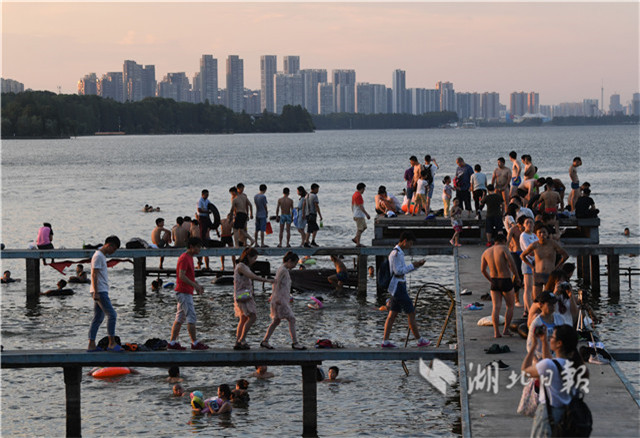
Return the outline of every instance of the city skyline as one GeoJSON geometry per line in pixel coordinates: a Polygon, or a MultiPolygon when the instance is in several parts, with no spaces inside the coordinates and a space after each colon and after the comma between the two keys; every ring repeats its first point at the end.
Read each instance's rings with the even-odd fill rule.
{"type": "MultiPolygon", "coordinates": [[[[231,54],[244,60],[244,87],[261,89],[260,58],[265,55],[277,55],[277,71],[284,71],[283,61],[286,56],[299,56],[300,69],[356,70],[358,82],[379,83],[391,88],[393,72],[398,69],[406,72],[406,88],[434,88],[438,82],[453,82],[457,91],[494,91],[505,97],[515,91],[537,90],[544,105],[581,101],[587,98],[600,99],[600,87],[604,81],[605,97],[617,92],[625,104],[638,89],[638,3],[527,4],[517,3],[456,3],[447,5],[432,3],[390,4],[386,3],[320,4],[246,3],[233,4],[213,3],[178,4],[166,3],[3,3],[3,58],[2,77],[18,80],[28,88],[75,93],[78,79],[94,71],[98,75],[119,70],[124,59],[132,59],[143,65],[154,65],[157,79],[174,72],[185,72],[189,78],[199,71],[201,54],[212,54],[220,65],[231,54]],[[85,19],[99,14],[101,20],[85,19]]],[[[220,71],[218,88],[226,88],[224,72],[220,71]]]]}

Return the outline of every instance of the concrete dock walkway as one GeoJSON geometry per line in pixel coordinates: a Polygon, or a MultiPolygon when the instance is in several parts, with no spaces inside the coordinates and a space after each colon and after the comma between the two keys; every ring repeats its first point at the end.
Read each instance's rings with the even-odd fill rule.
{"type": "MultiPolygon", "coordinates": [[[[515,413],[523,390],[519,381],[509,389],[506,388],[511,382],[511,375],[519,376],[521,364],[526,354],[526,341],[518,335],[494,339],[492,326],[481,327],[476,324],[480,318],[491,315],[492,306],[491,301],[481,301],[480,296],[489,292],[489,284],[480,272],[480,263],[481,255],[485,248],[477,246],[464,246],[458,249],[458,262],[460,289],[470,289],[473,295],[462,296],[461,301],[464,341],[459,338],[459,348],[464,348],[466,359],[466,369],[469,385],[468,405],[471,435],[476,437],[515,436],[529,436],[533,419],[515,413]],[[480,385],[478,365],[482,368],[492,360],[500,360],[509,365],[509,369],[498,372],[498,393],[494,394],[494,386],[486,383],[480,385]],[[511,352],[502,354],[486,354],[484,350],[495,343],[509,346],[511,352]],[[483,309],[474,311],[465,309],[466,305],[477,301],[484,303],[483,309]]],[[[637,392],[633,396],[615,371],[616,365],[599,365],[587,364],[590,373],[589,392],[585,398],[593,416],[593,429],[592,436],[640,436],[640,410],[637,401],[637,392]]],[[[523,308],[515,308],[514,318],[521,318],[523,308]]],[[[503,301],[501,314],[504,315],[506,307],[503,301]]]]}

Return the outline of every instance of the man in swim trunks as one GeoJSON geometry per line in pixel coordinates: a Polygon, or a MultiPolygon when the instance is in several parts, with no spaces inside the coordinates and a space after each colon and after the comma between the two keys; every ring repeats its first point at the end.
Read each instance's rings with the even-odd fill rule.
{"type": "MultiPolygon", "coordinates": [[[[151,241],[159,248],[166,248],[170,246],[171,240],[171,231],[163,227],[165,222],[163,218],[156,218],[156,226],[153,230],[151,234],[151,241]]],[[[160,257],[160,262],[159,269],[163,269],[163,265],[164,257],[160,257]]]]}
{"type": "MultiPolygon", "coordinates": [[[[233,236],[233,218],[230,212],[225,218],[221,220],[220,230],[221,234],[220,239],[223,247],[234,247],[233,236]]],[[[225,256],[221,256],[221,271],[224,271],[225,256]]],[[[232,262],[235,269],[236,261],[235,256],[232,256],[232,262]]]]}
{"type": "Polygon", "coordinates": [[[292,215],[294,202],[289,196],[290,190],[287,186],[283,190],[283,196],[277,201],[276,214],[276,220],[280,222],[279,239],[279,243],[277,247],[282,247],[282,241],[285,228],[286,228],[286,247],[290,247],[290,234],[292,219],[292,215]]]}
{"type": "Polygon", "coordinates": [[[546,182],[549,182],[549,180],[553,181],[554,186],[553,189],[559,194],[560,198],[560,211],[564,210],[564,197],[566,189],[565,185],[564,185],[560,179],[548,177],[546,182]]]}
{"type": "Polygon", "coordinates": [[[341,291],[344,283],[348,280],[348,271],[346,267],[340,258],[334,255],[331,255],[330,258],[334,265],[336,269],[336,274],[328,277],[328,280],[331,285],[335,287],[337,292],[341,291]]]}
{"type": "Polygon", "coordinates": [[[178,248],[182,248],[186,247],[186,244],[189,236],[189,232],[183,225],[185,220],[181,217],[179,215],[176,219],[176,225],[174,225],[171,232],[171,236],[174,243],[174,247],[178,248]]]}
{"type": "Polygon", "coordinates": [[[415,169],[420,167],[418,160],[416,156],[410,156],[410,167],[406,170],[404,174],[404,178],[406,182],[406,195],[410,202],[412,198],[417,185],[417,180],[414,180],[415,169]]]}
{"type": "Polygon", "coordinates": [[[549,233],[547,227],[541,222],[537,222],[534,227],[534,231],[539,241],[534,242],[525,249],[521,255],[522,261],[533,270],[534,290],[534,300],[542,291],[544,286],[547,282],[552,271],[560,268],[570,255],[563,249],[557,241],[549,238],[549,233]],[[533,253],[535,257],[535,264],[532,264],[526,256],[533,253]],[[557,264],[556,257],[558,253],[561,257],[557,264]]]}
{"type": "Polygon", "coordinates": [[[581,166],[582,162],[580,157],[575,157],[569,169],[569,175],[571,182],[571,192],[569,196],[568,203],[572,212],[575,208],[575,203],[580,195],[580,185],[578,176],[577,172],[577,168],[581,166]]]}
{"type": "Polygon", "coordinates": [[[246,229],[248,218],[248,211],[251,210],[251,218],[253,218],[253,213],[251,204],[243,193],[241,193],[239,186],[242,186],[242,190],[244,190],[244,186],[241,182],[237,187],[231,187],[229,191],[232,197],[230,214],[231,213],[235,219],[233,224],[235,247],[245,246],[247,240],[252,241],[251,245],[255,244],[255,240],[251,238],[246,229]]]}
{"type": "Polygon", "coordinates": [[[497,167],[494,171],[492,177],[491,184],[494,185],[497,194],[502,196],[505,206],[509,205],[509,184],[511,171],[505,166],[505,159],[501,156],[497,161],[497,167]]]}
{"type": "Polygon", "coordinates": [[[495,338],[499,338],[503,336],[512,336],[509,328],[513,316],[514,306],[514,296],[512,276],[517,284],[521,282],[515,263],[506,245],[506,239],[503,233],[498,233],[495,238],[495,245],[489,248],[483,253],[481,261],[481,272],[491,284],[491,294],[493,306],[492,311],[492,320],[495,338]],[[504,295],[506,305],[505,324],[502,334],[499,333],[499,318],[502,301],[504,295]],[[490,270],[487,274],[487,266],[490,270]]]}
{"type": "Polygon", "coordinates": [[[559,193],[555,189],[555,184],[552,178],[547,178],[545,191],[540,195],[540,200],[542,201],[543,205],[541,209],[543,212],[548,213],[557,214],[558,210],[558,205],[561,204],[561,198],[559,193]]]}
{"type": "Polygon", "coordinates": [[[512,197],[517,194],[517,190],[522,181],[520,176],[522,169],[522,164],[517,158],[517,154],[515,151],[511,151],[509,154],[510,161],[512,162],[511,179],[511,183],[510,196],[512,197]]]}

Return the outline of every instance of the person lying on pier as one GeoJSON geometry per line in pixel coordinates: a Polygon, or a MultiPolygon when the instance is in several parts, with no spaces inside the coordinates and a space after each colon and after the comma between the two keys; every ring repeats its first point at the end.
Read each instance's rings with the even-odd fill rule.
{"type": "Polygon", "coordinates": [[[336,269],[336,274],[328,277],[327,279],[330,284],[335,287],[336,292],[342,291],[344,283],[348,280],[348,271],[342,260],[336,255],[331,255],[330,258],[334,265],[336,269]]]}
{"type": "Polygon", "coordinates": [[[256,365],[255,367],[256,371],[249,376],[251,377],[255,377],[258,379],[269,379],[273,377],[274,377],[274,373],[268,371],[268,367],[265,365],[256,365]]]}
{"type": "Polygon", "coordinates": [[[389,313],[385,322],[382,348],[397,348],[394,344],[389,341],[391,330],[398,313],[401,311],[407,313],[409,326],[417,342],[417,347],[423,347],[428,346],[430,342],[420,336],[415,317],[415,308],[407,292],[405,275],[424,265],[425,261],[424,259],[415,262],[408,265],[405,264],[404,251],[410,249],[414,244],[416,239],[413,233],[405,231],[401,235],[398,243],[391,252],[388,258],[388,261],[392,276],[389,284],[388,291],[391,296],[389,313]]]}
{"type": "Polygon", "coordinates": [[[78,264],[76,267],[76,275],[69,278],[69,283],[90,283],[86,270],[85,272],[83,264],[78,264]]]}
{"type": "Polygon", "coordinates": [[[11,273],[8,269],[7,271],[4,271],[3,275],[0,281],[1,281],[2,284],[6,284],[15,282],[19,282],[22,280],[20,279],[15,279],[11,277],[11,273]]]}
{"type": "Polygon", "coordinates": [[[570,255],[562,248],[558,242],[549,238],[549,233],[547,228],[543,223],[539,222],[534,225],[534,231],[538,240],[527,247],[521,255],[521,259],[533,270],[534,290],[534,299],[541,292],[543,287],[547,282],[552,271],[560,268],[570,255]],[[530,259],[526,256],[533,253],[535,257],[535,265],[531,263],[530,259]],[[557,253],[561,256],[560,260],[556,263],[556,257],[557,253]]]}
{"type": "Polygon", "coordinates": [[[65,280],[62,279],[58,281],[56,289],[47,290],[46,292],[42,293],[41,294],[41,295],[52,296],[66,296],[73,295],[74,293],[75,292],[71,289],[66,289],[67,283],[65,280]]]}
{"type": "Polygon", "coordinates": [[[503,336],[513,336],[509,329],[513,315],[514,307],[514,293],[512,277],[515,279],[515,283],[521,283],[521,279],[519,275],[514,261],[506,245],[506,238],[503,233],[498,233],[495,238],[495,245],[489,248],[483,253],[481,261],[481,272],[491,284],[490,288],[493,306],[492,313],[492,320],[495,338],[499,338],[503,336]],[[506,305],[505,324],[502,334],[499,331],[499,319],[502,300],[504,295],[506,305]],[[488,267],[489,273],[486,272],[488,267]]]}

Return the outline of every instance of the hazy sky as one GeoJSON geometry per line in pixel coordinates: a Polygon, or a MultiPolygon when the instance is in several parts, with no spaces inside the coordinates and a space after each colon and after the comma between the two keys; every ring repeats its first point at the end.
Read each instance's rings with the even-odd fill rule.
{"type": "Polygon", "coordinates": [[[158,82],[168,72],[186,72],[190,79],[199,68],[201,54],[213,54],[219,62],[219,87],[225,87],[226,57],[233,53],[244,59],[245,87],[260,89],[259,57],[265,54],[277,54],[279,71],[284,55],[300,55],[302,68],[355,69],[358,82],[383,83],[391,87],[392,70],[399,68],[405,70],[407,87],[433,88],[438,80],[453,82],[456,91],[498,91],[503,104],[508,104],[508,94],[514,91],[539,91],[541,104],[580,101],[584,98],[600,98],[600,86],[604,79],[606,109],[612,92],[620,92],[623,105],[639,88],[639,6],[637,2],[615,3],[365,3],[93,3],[31,3],[2,1],[2,76],[23,82],[29,88],[76,93],[78,79],[92,71],[100,76],[108,71],[121,71],[124,59],[132,59],[141,64],[155,64],[158,82]]]}

